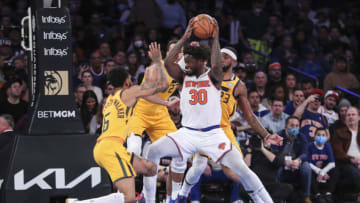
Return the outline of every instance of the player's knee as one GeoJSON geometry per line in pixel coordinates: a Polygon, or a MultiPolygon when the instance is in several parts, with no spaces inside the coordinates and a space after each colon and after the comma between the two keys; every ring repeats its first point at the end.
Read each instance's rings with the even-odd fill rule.
{"type": "Polygon", "coordinates": [[[156,145],[156,143],[155,143],[151,145],[150,145],[149,149],[147,155],[148,153],[147,159],[153,161],[155,161],[161,157],[158,157],[160,153],[159,150],[160,147],[156,145]]]}
{"type": "Polygon", "coordinates": [[[204,171],[207,166],[208,160],[208,158],[204,157],[198,157],[200,158],[196,158],[193,163],[192,167],[198,171],[204,171]]]}
{"type": "Polygon", "coordinates": [[[136,199],[135,200],[135,196],[125,195],[124,201],[125,200],[124,202],[127,203],[135,203],[136,199]]]}
{"type": "Polygon", "coordinates": [[[157,171],[157,166],[154,162],[148,161],[147,161],[145,165],[146,169],[146,171],[144,175],[147,176],[152,176],[156,175],[157,171]]]}
{"type": "Polygon", "coordinates": [[[171,171],[177,173],[184,173],[186,169],[186,166],[187,168],[186,162],[182,161],[178,161],[174,160],[171,163],[171,171]]]}
{"type": "Polygon", "coordinates": [[[141,136],[137,135],[135,135],[135,134],[131,132],[130,136],[127,139],[127,150],[132,152],[139,156],[140,156],[141,152],[142,140],[141,136]]]}

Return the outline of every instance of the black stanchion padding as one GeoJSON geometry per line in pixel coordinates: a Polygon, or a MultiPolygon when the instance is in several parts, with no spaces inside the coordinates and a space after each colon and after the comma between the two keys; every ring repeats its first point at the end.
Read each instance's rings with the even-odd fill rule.
{"type": "Polygon", "coordinates": [[[13,153],[9,171],[3,185],[2,200],[7,203],[27,203],[31,202],[42,203],[49,203],[51,199],[59,197],[74,197],[82,199],[92,198],[108,194],[112,192],[112,184],[106,172],[97,165],[93,158],[93,147],[96,142],[96,136],[83,134],[81,135],[35,136],[18,136],[13,153]]]}

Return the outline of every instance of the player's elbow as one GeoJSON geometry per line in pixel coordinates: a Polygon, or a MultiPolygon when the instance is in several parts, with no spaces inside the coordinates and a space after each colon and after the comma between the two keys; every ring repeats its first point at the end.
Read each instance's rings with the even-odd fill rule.
{"type": "Polygon", "coordinates": [[[159,84],[159,91],[162,92],[166,91],[169,87],[169,82],[166,80],[162,80],[164,81],[160,81],[159,84]]]}

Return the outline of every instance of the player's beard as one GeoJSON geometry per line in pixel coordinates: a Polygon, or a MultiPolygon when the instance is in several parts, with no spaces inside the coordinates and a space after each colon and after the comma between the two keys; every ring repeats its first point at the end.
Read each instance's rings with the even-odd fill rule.
{"type": "Polygon", "coordinates": [[[223,69],[223,72],[227,72],[231,66],[232,65],[227,65],[229,66],[225,66],[221,69],[223,69]]]}
{"type": "Polygon", "coordinates": [[[198,75],[196,74],[200,71],[196,68],[189,68],[191,69],[187,69],[185,73],[186,75],[191,76],[198,75]]]}

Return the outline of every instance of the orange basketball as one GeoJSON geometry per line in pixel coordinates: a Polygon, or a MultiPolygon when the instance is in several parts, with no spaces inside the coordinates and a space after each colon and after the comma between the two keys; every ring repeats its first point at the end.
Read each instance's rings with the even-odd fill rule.
{"type": "Polygon", "coordinates": [[[194,22],[193,28],[193,32],[195,36],[201,39],[206,39],[210,38],[214,30],[214,25],[212,22],[212,17],[206,14],[200,14],[195,17],[194,22]]]}

